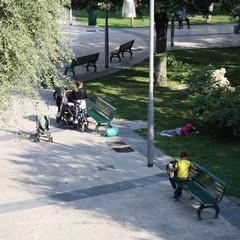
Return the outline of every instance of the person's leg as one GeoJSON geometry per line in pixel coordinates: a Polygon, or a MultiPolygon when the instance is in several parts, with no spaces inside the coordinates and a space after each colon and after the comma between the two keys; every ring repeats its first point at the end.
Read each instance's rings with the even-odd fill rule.
{"type": "Polygon", "coordinates": [[[181,188],[178,186],[176,190],[174,192],[174,199],[177,200],[178,200],[178,199],[182,194],[182,188],[181,188]]]}
{"type": "Polygon", "coordinates": [[[173,179],[174,178],[170,178],[169,176],[169,180],[171,184],[171,185],[173,188],[174,189],[178,188],[177,187],[173,179]]]}
{"type": "Polygon", "coordinates": [[[170,129],[172,130],[168,130],[168,134],[173,136],[177,134],[176,133],[174,129],[170,129]]]}

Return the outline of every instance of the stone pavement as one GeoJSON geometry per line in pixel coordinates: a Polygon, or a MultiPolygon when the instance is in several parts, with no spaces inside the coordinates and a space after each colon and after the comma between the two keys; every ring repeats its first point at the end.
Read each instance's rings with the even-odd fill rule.
{"type": "MultiPolygon", "coordinates": [[[[203,221],[198,221],[196,211],[198,203],[191,199],[184,193],[180,202],[173,201],[173,193],[165,173],[165,164],[171,159],[159,150],[154,149],[154,164],[152,168],[147,167],[147,142],[134,133],[134,129],[146,127],[146,123],[140,121],[126,122],[115,119],[112,125],[120,128],[120,135],[112,138],[106,138],[94,132],[94,122],[90,122],[89,129],[82,133],[67,127],[61,128],[55,122],[56,105],[52,97],[52,92],[48,90],[40,90],[41,102],[40,111],[46,111],[50,117],[53,144],[42,140],[38,143],[33,142],[35,130],[35,117],[38,113],[34,107],[36,102],[25,100],[28,111],[25,115],[17,105],[14,113],[19,116],[19,123],[12,122],[12,132],[5,132],[1,127],[0,136],[1,158],[0,164],[1,174],[0,223],[0,239],[7,240],[76,240],[80,239],[91,240],[108,240],[121,239],[128,240],[139,239],[143,240],[202,239],[224,239],[238,240],[240,235],[240,210],[238,206],[225,197],[220,205],[221,211],[218,219],[212,219],[214,212],[210,209],[203,210],[203,221]],[[16,138],[16,131],[22,131],[29,134],[30,138],[20,140],[16,138]],[[128,152],[115,152],[114,145],[119,150],[125,146],[128,152]],[[49,111],[46,110],[45,100],[49,105],[49,111]]],[[[140,51],[135,51],[132,60],[126,57],[121,64],[115,63],[109,66],[109,71],[131,65],[147,56],[147,29],[123,29],[119,32],[113,28],[115,39],[113,47],[133,36],[137,39],[135,47],[140,51]]],[[[89,40],[84,43],[78,42],[79,51],[85,49],[88,43],[91,49],[99,45],[98,51],[102,49],[99,43],[92,41],[97,39],[97,37],[85,37],[89,40]]],[[[189,45],[189,30],[183,28],[182,36],[176,39],[175,43],[177,48],[178,43],[189,45]]],[[[86,27],[72,26],[77,32],[72,35],[80,40],[79,30],[89,34],[86,27]]],[[[107,74],[101,59],[99,59],[97,75],[107,74]]],[[[77,77],[83,78],[86,69],[80,67],[77,77]]],[[[226,34],[228,39],[232,37],[230,30],[226,34]]],[[[97,76],[90,72],[91,77],[97,76]]]]}

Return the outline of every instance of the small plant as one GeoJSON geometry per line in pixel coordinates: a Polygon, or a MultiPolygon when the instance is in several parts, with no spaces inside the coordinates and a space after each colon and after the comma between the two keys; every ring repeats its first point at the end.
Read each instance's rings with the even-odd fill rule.
{"type": "Polygon", "coordinates": [[[165,57],[167,57],[167,62],[168,66],[172,66],[181,69],[181,71],[179,71],[173,75],[169,77],[169,80],[181,82],[179,83],[186,83],[191,75],[192,73],[192,69],[190,65],[179,60],[174,56],[173,55],[164,53],[165,54],[155,54],[155,57],[157,57],[161,60],[160,61],[165,57]]]}

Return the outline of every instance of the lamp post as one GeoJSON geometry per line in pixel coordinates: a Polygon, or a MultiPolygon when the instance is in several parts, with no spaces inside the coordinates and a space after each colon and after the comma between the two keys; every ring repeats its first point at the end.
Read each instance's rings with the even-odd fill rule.
{"type": "Polygon", "coordinates": [[[174,47],[174,15],[172,12],[171,19],[171,47],[174,47]]]}
{"type": "Polygon", "coordinates": [[[108,13],[109,9],[107,8],[109,8],[108,3],[105,10],[105,68],[108,68],[109,64],[109,34],[108,19],[108,13]]]}
{"type": "Polygon", "coordinates": [[[149,92],[148,111],[148,138],[147,136],[148,142],[148,167],[153,167],[153,156],[154,136],[154,111],[153,96],[154,68],[154,0],[150,0],[150,10],[149,14],[150,22],[150,34],[149,53],[149,92]]]}
{"type": "MultiPolygon", "coordinates": [[[[149,29],[150,33],[149,54],[149,91],[148,112],[148,142],[147,140],[148,148],[148,167],[153,167],[153,157],[154,135],[154,113],[153,94],[154,72],[154,0],[150,0],[150,10],[149,15],[150,21],[150,25],[149,29]]],[[[124,0],[122,11],[122,16],[131,18],[136,17],[135,7],[134,2],[134,0],[124,0]]]]}

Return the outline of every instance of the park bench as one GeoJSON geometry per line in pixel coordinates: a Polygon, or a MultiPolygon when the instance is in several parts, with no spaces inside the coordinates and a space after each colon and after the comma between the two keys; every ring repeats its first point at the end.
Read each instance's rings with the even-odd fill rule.
{"type": "Polygon", "coordinates": [[[121,58],[120,55],[121,53],[122,57],[124,57],[124,53],[127,52],[131,53],[130,54],[130,57],[132,57],[132,51],[131,49],[134,43],[134,39],[132,40],[121,45],[120,45],[118,49],[113,51],[114,52],[111,52],[110,60],[112,63],[112,58],[114,58],[114,57],[119,59],[119,62],[121,62],[121,58]]]}
{"type": "Polygon", "coordinates": [[[96,73],[97,68],[96,65],[97,59],[98,61],[99,55],[101,53],[95,53],[93,54],[87,55],[79,57],[72,59],[71,64],[67,66],[66,67],[65,74],[66,76],[68,71],[69,71],[73,73],[73,77],[75,77],[75,73],[74,68],[78,66],[86,64],[87,71],[89,71],[89,66],[95,67],[94,68],[96,73]]]}
{"type": "Polygon", "coordinates": [[[97,99],[94,107],[92,108],[88,108],[87,110],[88,118],[89,116],[92,117],[97,123],[97,124],[95,128],[96,133],[98,133],[98,130],[100,126],[105,125],[110,128],[112,128],[111,124],[110,124],[113,119],[115,114],[116,108],[111,105],[100,97],[97,97],[97,99]]]}
{"type": "Polygon", "coordinates": [[[226,189],[227,185],[226,183],[208,171],[198,164],[194,162],[194,166],[196,166],[198,170],[195,170],[191,169],[189,175],[189,180],[187,181],[180,181],[179,179],[175,178],[174,177],[174,182],[180,187],[188,193],[193,198],[197,200],[200,204],[200,205],[197,211],[198,216],[201,221],[201,211],[206,208],[211,208],[209,207],[215,208],[215,218],[217,218],[220,211],[220,209],[218,205],[217,205],[222,199],[226,189]]]}

